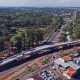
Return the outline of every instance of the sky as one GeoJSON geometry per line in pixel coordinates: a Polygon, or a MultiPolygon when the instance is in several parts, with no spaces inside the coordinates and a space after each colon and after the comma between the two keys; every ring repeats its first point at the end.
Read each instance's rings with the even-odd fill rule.
{"type": "Polygon", "coordinates": [[[0,0],[0,6],[4,7],[5,6],[10,6],[15,7],[13,6],[18,6],[21,7],[19,6],[28,7],[80,7],[80,0],[0,0]]]}

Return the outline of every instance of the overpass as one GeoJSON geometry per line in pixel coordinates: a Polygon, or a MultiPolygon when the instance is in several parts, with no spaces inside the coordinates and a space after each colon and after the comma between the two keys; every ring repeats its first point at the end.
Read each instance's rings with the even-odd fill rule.
{"type": "Polygon", "coordinates": [[[29,50],[30,51],[26,51],[24,54],[20,53],[10,57],[1,61],[0,62],[0,66],[2,66],[15,60],[23,57],[24,56],[33,55],[31,54],[37,53],[42,50],[48,49],[47,50],[51,48],[55,48],[55,47],[68,45],[79,44],[80,42],[80,40],[76,40],[74,41],[64,42],[52,44],[40,46],[29,50]]]}
{"type": "MultiPolygon", "coordinates": [[[[34,48],[31,50],[27,52],[27,54],[31,54],[30,53],[42,50],[50,48],[53,48],[59,46],[70,45],[79,44],[80,42],[80,40],[76,40],[74,41],[70,41],[58,43],[45,45],[34,48]]],[[[25,53],[25,54],[26,54],[26,53],[25,53]]]]}

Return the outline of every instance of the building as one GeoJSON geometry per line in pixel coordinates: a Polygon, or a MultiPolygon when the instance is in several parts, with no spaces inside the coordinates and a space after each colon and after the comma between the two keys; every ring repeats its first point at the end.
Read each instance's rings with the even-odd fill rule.
{"type": "Polygon", "coordinates": [[[72,58],[68,56],[64,56],[66,57],[56,59],[56,60],[53,62],[59,66],[62,66],[58,68],[63,72],[61,73],[69,79],[75,74],[78,69],[80,69],[80,66],[75,63],[76,62],[70,61],[71,59],[72,58]]]}
{"type": "Polygon", "coordinates": [[[67,68],[67,72],[66,70],[67,76],[68,74],[71,78],[73,74],[76,73],[76,70],[71,67],[67,68]]]}
{"type": "Polygon", "coordinates": [[[80,63],[80,57],[76,58],[74,58],[73,61],[77,63],[80,63]]]}
{"type": "Polygon", "coordinates": [[[69,33],[70,32],[66,32],[67,37],[66,37],[68,41],[72,41],[71,40],[69,33]]]}
{"type": "Polygon", "coordinates": [[[64,56],[63,58],[65,62],[66,60],[66,62],[72,60],[72,57],[68,56],[64,56]]]}
{"type": "Polygon", "coordinates": [[[72,57],[78,57],[79,55],[79,53],[75,52],[69,55],[72,57]]]}
{"type": "Polygon", "coordinates": [[[59,58],[53,62],[58,65],[64,67],[62,68],[66,68],[70,66],[63,60],[65,59],[59,58]]]}
{"type": "Polygon", "coordinates": [[[74,69],[77,70],[80,68],[80,66],[79,66],[75,63],[71,61],[67,62],[68,65],[74,69]]]}
{"type": "Polygon", "coordinates": [[[74,78],[76,80],[80,80],[80,69],[78,69],[74,75],[71,77],[74,78]]]}
{"type": "Polygon", "coordinates": [[[59,58],[53,62],[56,63],[56,64],[65,68],[71,67],[76,70],[80,68],[80,66],[79,66],[75,63],[71,61],[65,62],[65,60],[70,60],[68,59],[67,59],[63,60],[65,59],[59,58]]]}

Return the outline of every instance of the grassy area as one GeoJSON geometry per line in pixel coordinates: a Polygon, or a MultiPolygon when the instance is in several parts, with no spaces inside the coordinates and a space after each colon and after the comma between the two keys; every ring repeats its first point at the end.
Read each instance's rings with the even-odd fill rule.
{"type": "Polygon", "coordinates": [[[41,61],[42,65],[48,64],[50,60],[48,57],[47,58],[43,58],[41,61]]]}

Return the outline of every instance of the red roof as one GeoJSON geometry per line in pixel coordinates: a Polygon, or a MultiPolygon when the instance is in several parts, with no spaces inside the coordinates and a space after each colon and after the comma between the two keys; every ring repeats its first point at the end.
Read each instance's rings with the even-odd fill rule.
{"type": "Polygon", "coordinates": [[[64,61],[70,61],[72,58],[69,56],[65,56],[63,57],[64,61]]]}
{"type": "Polygon", "coordinates": [[[70,76],[76,72],[76,70],[71,67],[70,66],[67,70],[67,74],[70,75],[70,76]]]}

